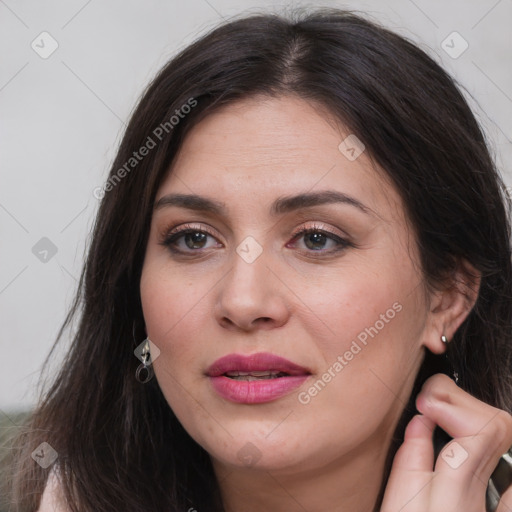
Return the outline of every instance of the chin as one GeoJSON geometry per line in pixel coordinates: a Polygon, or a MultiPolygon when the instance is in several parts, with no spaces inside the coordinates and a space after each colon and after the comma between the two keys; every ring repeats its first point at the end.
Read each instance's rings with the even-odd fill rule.
{"type": "Polygon", "coordinates": [[[299,448],[305,444],[296,441],[289,435],[285,435],[284,430],[281,436],[271,434],[272,439],[256,435],[248,428],[237,433],[233,433],[233,437],[224,436],[221,444],[218,436],[202,445],[208,452],[212,458],[224,466],[240,469],[244,468],[265,471],[289,470],[300,467],[306,462],[309,456],[299,448]],[[247,433],[251,431],[252,435],[247,433]]]}

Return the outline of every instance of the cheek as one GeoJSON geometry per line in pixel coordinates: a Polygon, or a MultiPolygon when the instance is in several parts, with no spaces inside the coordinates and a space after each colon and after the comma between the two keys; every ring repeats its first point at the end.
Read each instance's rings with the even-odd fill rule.
{"type": "MultiPolygon", "coordinates": [[[[303,325],[316,345],[319,357],[325,366],[319,369],[318,385],[303,388],[302,403],[317,401],[320,411],[332,411],[328,403],[337,403],[355,412],[363,402],[378,410],[385,410],[398,397],[405,397],[415,375],[422,352],[420,340],[426,317],[426,309],[422,293],[421,280],[410,260],[381,258],[378,265],[347,269],[334,281],[318,280],[316,287],[310,286],[307,291],[307,303],[312,313],[303,325]]],[[[335,415],[344,416],[339,408],[335,415]]]]}
{"type": "Polygon", "coordinates": [[[194,339],[199,339],[206,307],[205,295],[210,287],[207,282],[202,286],[203,281],[193,282],[181,273],[164,266],[160,267],[148,265],[143,269],[140,288],[143,313],[148,337],[157,345],[161,352],[159,359],[155,363],[155,370],[158,376],[158,367],[164,367],[170,369],[175,366],[186,365],[188,359],[193,360],[194,339]],[[179,353],[179,364],[175,356],[179,353]]]}
{"type": "Polygon", "coordinates": [[[156,259],[144,266],[141,278],[140,291],[144,317],[149,337],[153,336],[155,342],[164,341],[181,322],[186,321],[187,314],[198,306],[205,291],[199,282],[194,282],[172,267],[160,263],[156,259]]]}
{"type": "Polygon", "coordinates": [[[213,285],[205,280],[191,282],[190,278],[165,265],[159,268],[153,264],[143,268],[140,287],[143,312],[148,336],[160,349],[160,355],[154,362],[155,375],[161,390],[170,406],[182,420],[186,419],[190,429],[196,420],[206,422],[208,418],[201,407],[196,408],[197,402],[190,399],[189,392],[195,388],[196,380],[203,377],[197,370],[194,374],[190,369],[197,369],[202,363],[198,360],[204,355],[198,343],[204,342],[205,324],[205,314],[207,314],[207,292],[213,285]]]}
{"type": "Polygon", "coordinates": [[[410,289],[409,278],[400,278],[400,271],[381,258],[378,265],[372,264],[363,265],[360,258],[358,266],[349,264],[334,272],[319,271],[301,279],[301,287],[297,282],[297,273],[294,277],[293,287],[300,299],[296,304],[304,311],[298,315],[309,334],[310,339],[314,341],[325,356],[332,357],[349,349],[352,341],[358,338],[363,343],[374,334],[391,331],[388,326],[392,323],[396,323],[397,309],[401,309],[399,305],[393,306],[396,302],[402,304],[410,289]],[[377,322],[377,331],[374,327],[377,322]]]}
{"type": "Polygon", "coordinates": [[[384,287],[381,279],[379,285],[366,283],[358,288],[346,289],[346,295],[339,293],[342,305],[332,316],[324,318],[329,324],[332,335],[324,339],[322,348],[325,364],[313,381],[300,390],[299,401],[304,407],[304,411],[314,411],[315,421],[336,423],[336,428],[347,432],[356,430],[360,431],[358,435],[369,435],[383,422],[392,423],[407,403],[422,354],[420,342],[425,313],[419,289],[412,294],[406,282],[384,287]]]}

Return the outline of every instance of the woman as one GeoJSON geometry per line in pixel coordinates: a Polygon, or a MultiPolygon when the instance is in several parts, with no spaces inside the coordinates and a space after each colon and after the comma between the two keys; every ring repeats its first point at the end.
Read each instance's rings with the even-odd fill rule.
{"type": "MultiPolygon", "coordinates": [[[[73,345],[55,382],[34,414],[15,463],[13,510],[130,511],[408,511],[484,511],[488,478],[512,443],[511,369],[512,277],[508,201],[476,120],[450,77],[421,50],[397,35],[348,12],[327,9],[293,20],[261,15],[227,23],[197,41],[168,63],[148,88],[133,114],[105,187],[95,193],[103,197],[78,295],[65,324],[82,312],[73,345]],[[51,446],[54,464],[44,468],[34,460],[47,457],[51,446]]],[[[501,488],[500,512],[512,508],[512,497],[501,488]]]]}

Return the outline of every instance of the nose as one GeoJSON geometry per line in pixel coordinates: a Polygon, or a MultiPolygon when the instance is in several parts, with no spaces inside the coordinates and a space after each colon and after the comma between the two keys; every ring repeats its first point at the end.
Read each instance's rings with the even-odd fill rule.
{"type": "Polygon", "coordinates": [[[218,322],[222,327],[231,330],[253,331],[259,329],[269,330],[284,325],[289,317],[289,309],[286,298],[286,288],[269,267],[263,254],[250,264],[234,252],[232,267],[219,284],[215,308],[215,315],[218,322]]]}

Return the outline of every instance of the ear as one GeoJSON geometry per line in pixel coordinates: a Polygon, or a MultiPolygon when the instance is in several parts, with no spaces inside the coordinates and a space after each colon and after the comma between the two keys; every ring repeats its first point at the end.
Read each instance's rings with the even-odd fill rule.
{"type": "Polygon", "coordinates": [[[446,349],[446,344],[442,342],[441,335],[446,336],[448,342],[453,339],[454,334],[470,313],[477,300],[481,281],[481,273],[466,261],[461,259],[455,272],[442,289],[438,289],[430,293],[429,311],[424,332],[422,344],[435,354],[443,354],[446,349]]]}

